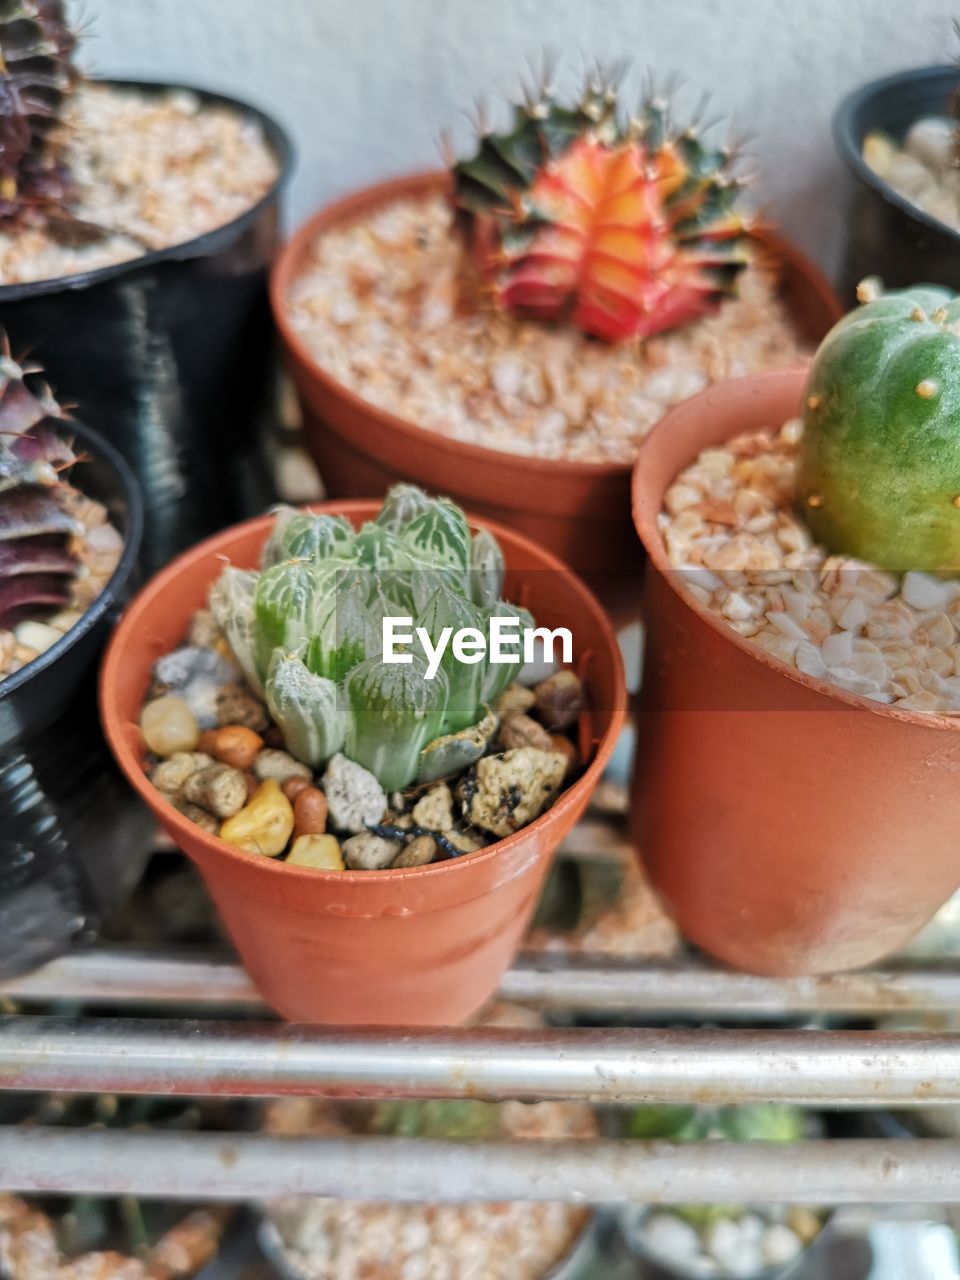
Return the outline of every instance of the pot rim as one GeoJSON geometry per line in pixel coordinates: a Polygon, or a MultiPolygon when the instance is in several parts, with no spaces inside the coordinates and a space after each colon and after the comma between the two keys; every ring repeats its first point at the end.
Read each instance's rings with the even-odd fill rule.
{"type": "MultiPolygon", "coordinates": [[[[141,619],[151,612],[155,601],[179,575],[185,565],[217,554],[220,545],[239,531],[263,529],[265,537],[275,518],[269,513],[233,525],[209,537],[174,559],[142,588],[124,612],[108,644],[100,672],[99,703],[102,726],[109,745],[126,778],[155,814],[178,833],[175,838],[182,849],[181,834],[187,844],[201,845],[205,854],[255,866],[266,874],[308,879],[313,883],[319,878],[338,884],[390,880],[399,882],[455,874],[462,865],[489,861],[504,851],[516,848],[547,826],[559,806],[570,804],[587,789],[592,790],[612,754],[626,717],[627,695],[623,665],[613,627],[598,600],[583,581],[558,558],[523,535],[494,522],[467,514],[471,527],[488,529],[495,537],[511,540],[518,549],[540,561],[540,568],[564,573],[572,582],[580,604],[591,611],[607,651],[604,657],[613,665],[614,685],[610,723],[598,739],[594,757],[582,774],[559,794],[553,805],[532,822],[515,833],[470,854],[419,867],[337,871],[289,865],[282,860],[244,851],[206,832],[183,815],[149,782],[124,731],[128,724],[114,703],[115,676],[127,638],[140,631],[141,619]]],[[[380,500],[367,498],[307,504],[298,509],[369,518],[372,508],[379,508],[380,500]]]]}
{"type": "MultiPolygon", "coordinates": [[[[129,466],[117,449],[95,430],[75,419],[70,419],[64,433],[73,435],[90,449],[93,460],[106,464],[119,480],[126,506],[126,527],[123,532],[124,544],[117,566],[100,593],[83,613],[80,619],[49,648],[14,673],[0,680],[0,701],[17,692],[32,680],[42,675],[99,623],[102,618],[117,606],[117,598],[134,571],[144,530],[144,505],[137,483],[129,466]]],[[[77,487],[83,493],[82,484],[77,487]]]]}
{"type": "Polygon", "coordinates": [[[278,164],[278,174],[271,186],[253,205],[231,220],[182,242],[144,253],[131,259],[74,274],[33,281],[0,285],[0,304],[68,290],[80,290],[92,287],[104,281],[167,261],[185,261],[218,252],[257,219],[264,209],[275,202],[291,175],[296,159],[295,147],[285,128],[259,107],[215,90],[192,84],[149,79],[106,76],[87,76],[85,82],[117,88],[138,90],[148,95],[157,95],[167,92],[189,92],[206,104],[226,106],[242,116],[258,122],[278,164]]]}
{"type": "Polygon", "coordinates": [[[870,188],[886,202],[928,228],[956,242],[960,242],[960,233],[915,205],[897,192],[867,164],[862,155],[862,137],[858,138],[853,119],[865,106],[882,97],[890,90],[918,81],[949,76],[960,87],[960,67],[948,64],[916,68],[871,81],[844,97],[835,110],[832,122],[832,132],[835,146],[840,157],[861,182],[870,188]]]}
{"type": "MultiPolygon", "coordinates": [[[[662,537],[656,525],[656,513],[651,521],[641,514],[640,507],[646,492],[645,450],[671,430],[678,414],[690,413],[705,416],[700,410],[712,410],[717,400],[730,395],[729,389],[753,386],[778,390],[796,389],[798,411],[810,365],[805,363],[786,370],[772,370],[717,384],[675,407],[651,431],[641,444],[631,481],[632,507],[634,526],[655,570],[659,572],[684,605],[726,642],[767,669],[770,673],[793,682],[820,697],[875,716],[921,728],[960,733],[960,718],[900,709],[845,690],[788,665],[728,626],[724,620],[685,590],[667,556],[662,537]]],[[[773,430],[783,424],[772,423],[773,430]]]]}
{"type": "MultiPolygon", "coordinates": [[[[544,471],[560,477],[603,477],[628,476],[634,463],[592,462],[533,457],[451,438],[384,409],[358,395],[328,372],[312,355],[292,322],[286,297],[312,242],[326,231],[358,219],[369,206],[383,206],[400,197],[419,198],[449,187],[449,174],[443,170],[425,170],[362,187],[322,207],[299,226],[277,255],[269,278],[270,299],[275,322],[283,344],[329,394],[341,399],[353,410],[376,420],[380,425],[409,438],[412,448],[421,447],[428,440],[432,448],[465,464],[489,462],[491,454],[508,460],[511,468],[528,474],[532,480],[542,479],[544,471]]],[[[755,239],[774,252],[801,265],[820,294],[833,300],[838,320],[843,310],[828,280],[818,267],[788,240],[770,227],[762,226],[751,232],[755,239]]]]}

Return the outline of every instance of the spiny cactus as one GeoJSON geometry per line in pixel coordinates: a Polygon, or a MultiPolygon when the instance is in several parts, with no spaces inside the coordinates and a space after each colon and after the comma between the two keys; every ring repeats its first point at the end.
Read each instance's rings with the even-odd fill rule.
{"type": "Polygon", "coordinates": [[[64,107],[79,78],[72,59],[76,41],[66,21],[62,0],[0,0],[0,219],[16,218],[34,210],[44,211],[61,206],[68,197],[70,184],[56,134],[63,117],[64,107]]]}
{"type": "Polygon", "coordinates": [[[748,258],[747,222],[737,208],[740,185],[732,175],[730,150],[711,150],[701,141],[695,127],[673,130],[665,100],[653,96],[634,119],[622,121],[616,88],[607,80],[596,76],[573,107],[561,104],[547,86],[516,109],[510,131],[482,135],[476,155],[453,164],[455,218],[477,273],[489,286],[499,307],[540,320],[567,320],[587,333],[612,341],[643,337],[681,325],[707,312],[731,291],[748,258]]]}
{"type": "Polygon", "coordinates": [[[62,504],[65,487],[60,476],[76,459],[62,425],[68,418],[44,384],[36,384],[37,370],[22,367],[13,360],[5,338],[0,349],[0,629],[6,629],[25,618],[45,610],[65,606],[78,565],[71,549],[71,538],[82,529],[62,504]]]}
{"type": "Polygon", "coordinates": [[[449,500],[430,498],[414,487],[402,485],[391,489],[377,518],[356,532],[346,518],[282,510],[264,550],[259,572],[226,568],[211,592],[210,605],[250,683],[264,697],[292,755],[315,768],[339,751],[374,773],[386,789],[395,791],[430,773],[421,751],[436,739],[468,729],[484,718],[486,706],[510,683],[520,663],[458,662],[449,647],[433,680],[426,678],[426,660],[414,649],[409,663],[387,663],[383,658],[383,617],[409,617],[436,642],[445,628],[474,627],[487,636],[492,616],[505,612],[529,621],[525,612],[502,603],[503,557],[495,538],[483,530],[471,536],[464,513],[449,500]]]}
{"type": "Polygon", "coordinates": [[[873,281],[860,286],[861,305],[838,322],[823,341],[814,359],[806,389],[797,488],[800,509],[815,537],[833,552],[857,557],[889,570],[960,571],[960,299],[947,289],[925,286],[882,294],[873,281]]]}

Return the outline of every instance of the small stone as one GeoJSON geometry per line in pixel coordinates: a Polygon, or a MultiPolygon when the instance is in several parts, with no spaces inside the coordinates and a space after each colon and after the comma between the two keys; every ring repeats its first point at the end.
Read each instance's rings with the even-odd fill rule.
{"type": "Polygon", "coordinates": [[[568,728],[578,720],[582,707],[582,686],[579,677],[572,671],[566,669],[558,671],[536,686],[534,691],[536,713],[545,726],[552,731],[568,728]]]}
{"type": "Polygon", "coordinates": [[[187,639],[189,645],[204,648],[215,648],[223,636],[210,610],[200,609],[195,613],[189,630],[187,639]]]}
{"type": "Polygon", "coordinates": [[[168,759],[162,760],[154,767],[149,776],[152,783],[160,791],[171,796],[176,795],[190,776],[212,764],[213,760],[209,755],[199,752],[177,752],[168,759]]]}
{"type": "Polygon", "coordinates": [[[823,1222],[820,1216],[813,1210],[805,1206],[791,1206],[787,1212],[787,1224],[805,1246],[810,1244],[819,1234],[823,1227],[823,1222]]]}
{"type": "Polygon", "coordinates": [[[46,624],[62,634],[70,630],[80,619],[83,615],[81,611],[73,609],[67,609],[60,611],[46,619],[46,624]]]}
{"type": "Polygon", "coordinates": [[[535,695],[532,689],[517,683],[511,683],[495,702],[494,710],[497,716],[501,721],[510,715],[527,713],[533,706],[535,701],[535,695]]]}
{"type": "Polygon", "coordinates": [[[263,739],[251,729],[238,725],[231,725],[204,731],[200,740],[200,748],[217,760],[241,771],[250,770],[263,746],[263,739]]]}
{"type": "Polygon", "coordinates": [[[261,781],[271,778],[281,783],[295,777],[301,777],[307,780],[312,780],[312,773],[309,767],[298,761],[286,751],[268,748],[260,752],[253,763],[253,772],[261,781]]]}
{"type": "Polygon", "coordinates": [[[38,655],[43,652],[61,639],[62,633],[54,627],[41,622],[25,621],[18,624],[14,629],[16,643],[32,650],[38,655]]]}
{"type": "Polygon", "coordinates": [[[949,602],[949,590],[945,584],[926,574],[918,571],[908,571],[903,578],[901,588],[902,597],[908,605],[920,610],[943,610],[949,602]]]}
{"type": "Polygon", "coordinates": [[[773,1224],[764,1232],[761,1242],[761,1249],[763,1260],[768,1266],[782,1266],[797,1257],[803,1251],[803,1244],[796,1234],[788,1226],[781,1224],[773,1224]]]}
{"type": "Polygon", "coordinates": [[[445,841],[454,847],[461,854],[469,854],[485,847],[485,842],[475,834],[456,830],[443,833],[445,841]]]}
{"type": "Polygon", "coordinates": [[[580,761],[579,753],[575,745],[565,734],[551,734],[549,750],[562,754],[567,762],[565,773],[565,778],[570,776],[578,766],[580,761]]]}
{"type": "Polygon", "coordinates": [[[434,861],[438,852],[438,846],[436,841],[432,836],[422,835],[415,838],[406,845],[390,865],[394,868],[414,867],[428,864],[434,861]]]}
{"type": "Polygon", "coordinates": [[[328,801],[330,821],[338,829],[353,832],[362,832],[368,826],[378,823],[387,809],[386,794],[374,775],[339,752],[331,758],[321,782],[328,801]]]}
{"type": "Polygon", "coordinates": [[[340,845],[334,835],[322,834],[302,834],[295,839],[286,861],[290,865],[310,867],[317,869],[340,871],[344,870],[344,862],[340,845]]]}
{"type": "Polygon", "coordinates": [[[147,748],[158,756],[168,757],[180,752],[191,752],[197,746],[200,730],[196,719],[185,700],[177,695],[164,695],[147,703],[141,712],[140,725],[147,748]]]}
{"type": "Polygon", "coordinates": [[[444,783],[433,787],[418,800],[412,811],[413,824],[436,831],[447,831],[453,827],[453,796],[449,787],[444,783]]]}
{"type": "Polygon", "coordinates": [[[459,792],[464,816],[469,824],[500,837],[511,835],[538,817],[551,803],[562,783],[567,767],[567,757],[562,753],[541,751],[529,746],[481,759],[460,785],[459,792]]]}
{"type": "Polygon", "coordinates": [[[283,794],[276,778],[269,778],[263,782],[245,806],[223,824],[220,833],[222,839],[240,849],[274,858],[284,851],[293,831],[294,819],[293,807],[283,794]]]}
{"type": "Polygon", "coordinates": [[[528,715],[520,713],[513,713],[504,718],[499,728],[498,741],[502,749],[506,750],[525,746],[529,746],[548,751],[551,749],[551,736],[541,724],[528,715]]]}
{"type": "Polygon", "coordinates": [[[295,832],[298,836],[309,835],[318,835],[325,832],[328,814],[328,801],[323,791],[312,785],[307,785],[298,791],[294,799],[295,832]]]}
{"type": "Polygon", "coordinates": [[[217,699],[222,686],[236,679],[238,673],[235,665],[215,650],[191,645],[179,648],[159,659],[154,666],[154,678],[158,687],[184,698],[202,728],[213,728],[217,723],[217,699]]]}
{"type": "Polygon", "coordinates": [[[173,802],[178,811],[196,825],[210,834],[217,835],[220,828],[220,823],[213,815],[203,808],[182,799],[177,799],[173,802]]]}
{"type": "Polygon", "coordinates": [[[643,1223],[642,1237],[649,1250],[663,1260],[673,1261],[681,1263],[694,1259],[700,1253],[700,1240],[696,1231],[691,1225],[675,1215],[666,1213],[654,1213],[643,1223]]]}
{"type": "Polygon", "coordinates": [[[283,792],[293,804],[300,792],[311,785],[310,781],[301,776],[294,776],[281,783],[281,788],[283,792]]]}
{"type": "Polygon", "coordinates": [[[217,722],[220,726],[239,725],[261,734],[271,725],[265,705],[258,699],[243,685],[236,683],[229,683],[220,688],[216,696],[215,703],[217,722]]]}
{"type": "Polygon", "coordinates": [[[364,831],[350,837],[343,843],[342,850],[346,866],[352,870],[380,870],[389,867],[403,846],[399,840],[386,839],[371,832],[364,831]]]}
{"type": "Polygon", "coordinates": [[[184,801],[198,805],[221,819],[229,818],[238,813],[247,802],[247,786],[242,772],[226,764],[216,762],[192,774],[185,782],[182,791],[184,801]]]}

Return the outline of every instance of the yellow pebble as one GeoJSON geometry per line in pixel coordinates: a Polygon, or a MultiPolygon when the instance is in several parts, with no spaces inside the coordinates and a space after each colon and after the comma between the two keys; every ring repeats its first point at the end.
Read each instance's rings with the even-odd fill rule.
{"type": "Polygon", "coordinates": [[[340,845],[335,836],[328,834],[304,834],[296,839],[286,860],[288,864],[292,865],[339,871],[345,870],[340,845]]]}
{"type": "Polygon", "coordinates": [[[284,851],[292,833],[294,824],[293,806],[283,793],[276,779],[268,779],[259,786],[245,806],[222,825],[220,832],[221,839],[238,848],[270,857],[278,856],[284,851]]]}

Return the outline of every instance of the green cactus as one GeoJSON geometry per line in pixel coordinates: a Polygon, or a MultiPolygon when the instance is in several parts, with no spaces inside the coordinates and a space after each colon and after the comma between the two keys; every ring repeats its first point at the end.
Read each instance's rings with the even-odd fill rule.
{"type": "MultiPolygon", "coordinates": [[[[489,704],[515,675],[520,663],[458,662],[449,646],[433,679],[426,679],[426,664],[415,650],[410,663],[386,663],[382,658],[383,618],[407,615],[436,642],[446,628],[473,627],[487,636],[493,615],[511,614],[532,625],[530,615],[500,599],[505,562],[495,538],[484,530],[471,536],[464,513],[448,499],[433,499],[411,485],[399,485],[390,491],[376,519],[357,531],[344,518],[281,510],[263,552],[259,572],[226,567],[210,593],[210,605],[250,685],[263,695],[291,753],[314,769],[339,750],[375,774],[387,791],[436,775],[436,752],[422,753],[435,740],[459,734],[489,717],[489,704]]],[[[442,759],[455,758],[447,742],[442,759]]]]}
{"type": "Polygon", "coordinates": [[[914,570],[960,572],[960,298],[945,288],[919,287],[882,294],[869,284],[860,287],[861,305],[835,325],[817,351],[805,392],[804,431],[800,450],[797,491],[799,507],[814,536],[832,552],[854,556],[893,571],[914,570]]]}

